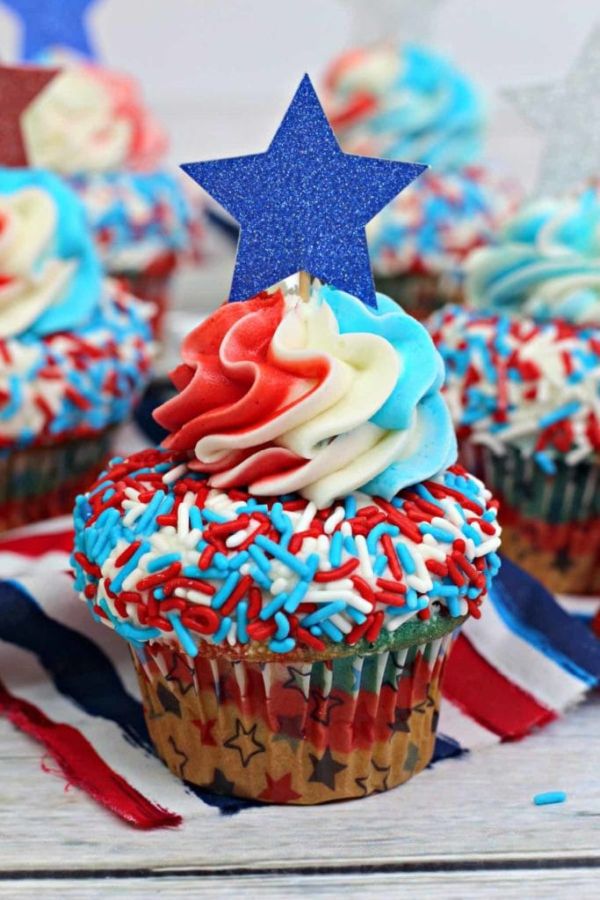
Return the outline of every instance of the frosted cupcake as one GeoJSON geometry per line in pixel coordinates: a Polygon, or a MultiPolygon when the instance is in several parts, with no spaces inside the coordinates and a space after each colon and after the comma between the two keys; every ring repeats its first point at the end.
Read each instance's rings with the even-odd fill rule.
{"type": "Polygon", "coordinates": [[[528,204],[506,226],[495,247],[475,252],[467,264],[466,293],[471,310],[445,309],[428,323],[447,368],[446,394],[458,432],[463,461],[486,479],[500,501],[504,550],[544,582],[551,590],[575,593],[597,592],[600,587],[600,494],[598,486],[600,374],[600,205],[596,191],[588,191],[581,196],[528,204]]]}
{"type": "Polygon", "coordinates": [[[469,81],[448,62],[425,48],[380,46],[348,52],[334,62],[326,77],[331,121],[343,149],[352,153],[428,163],[432,167],[374,219],[367,230],[376,284],[421,318],[446,301],[462,298],[461,264],[470,251],[489,242],[498,227],[515,207],[518,196],[514,183],[499,177],[480,163],[485,116],[480,99],[469,81]]]}
{"type": "Polygon", "coordinates": [[[179,394],[155,412],[157,420],[170,432],[164,448],[113,461],[92,490],[78,499],[75,511],[75,584],[94,617],[129,641],[143,694],[148,727],[159,755],[179,778],[206,789],[270,802],[308,804],[366,796],[400,784],[427,764],[432,752],[444,661],[453,632],[469,614],[477,617],[498,562],[499,531],[494,502],[482,484],[455,464],[455,437],[441,393],[442,362],[424,328],[389,299],[378,294],[376,310],[333,288],[315,286],[306,301],[284,286],[254,299],[223,305],[183,341],[182,363],[171,376],[179,394]]]}
{"type": "Polygon", "coordinates": [[[147,307],[125,294],[117,284],[103,279],[101,265],[86,224],[83,208],[75,195],[54,175],[29,170],[0,169],[0,530],[68,511],[76,494],[91,482],[107,459],[111,430],[124,419],[148,379],[152,348],[147,307]]]}
{"type": "Polygon", "coordinates": [[[95,65],[70,62],[22,117],[22,128],[30,164],[59,174],[68,179],[83,200],[103,263],[109,273],[120,278],[133,294],[154,303],[157,313],[155,324],[157,329],[168,298],[169,282],[182,255],[189,253],[198,228],[177,177],[160,167],[167,148],[166,137],[145,106],[136,83],[126,76],[110,72],[95,65]]]}

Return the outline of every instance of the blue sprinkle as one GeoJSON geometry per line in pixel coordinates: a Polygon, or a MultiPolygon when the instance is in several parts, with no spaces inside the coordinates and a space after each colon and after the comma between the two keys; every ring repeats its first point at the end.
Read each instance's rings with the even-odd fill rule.
{"type": "Polygon", "coordinates": [[[280,641],[273,639],[269,642],[269,649],[273,652],[285,654],[292,651],[296,645],[294,638],[289,637],[284,640],[280,641]]]}
{"type": "Polygon", "coordinates": [[[381,576],[386,569],[388,565],[388,561],[386,556],[380,553],[373,564],[373,571],[376,576],[381,576]]]}
{"type": "Polygon", "coordinates": [[[366,617],[361,611],[347,605],[346,612],[357,624],[361,624],[366,621],[366,617]]]}
{"type": "Polygon", "coordinates": [[[229,521],[227,518],[217,513],[212,510],[204,508],[202,512],[203,517],[210,523],[214,523],[221,524],[229,521]]]}
{"type": "Polygon", "coordinates": [[[247,630],[247,618],[248,602],[245,600],[241,600],[237,607],[237,639],[242,644],[247,644],[249,641],[249,636],[247,630]]]}
{"type": "Polygon", "coordinates": [[[295,556],[271,540],[261,534],[256,537],[256,545],[269,552],[276,558],[285,564],[293,571],[297,572],[300,576],[305,578],[307,575],[306,565],[295,556]]]}
{"type": "Polygon", "coordinates": [[[567,797],[566,793],[562,791],[553,791],[549,792],[545,792],[537,794],[533,797],[533,801],[534,805],[538,806],[562,803],[566,801],[567,797]]]}
{"type": "Polygon", "coordinates": [[[353,535],[345,535],[344,538],[344,547],[349,554],[353,556],[357,556],[358,552],[355,540],[353,535]]]}
{"type": "Polygon", "coordinates": [[[198,654],[198,648],[195,642],[189,632],[181,622],[178,613],[172,612],[167,614],[167,617],[173,626],[173,628],[184,650],[189,656],[194,657],[198,654]]]}
{"type": "Polygon", "coordinates": [[[406,604],[409,610],[414,610],[418,609],[418,598],[416,590],[413,588],[408,588],[406,595],[406,604]]]}
{"type": "Polygon", "coordinates": [[[242,551],[231,557],[228,561],[228,567],[231,569],[239,569],[250,557],[248,551],[242,551]]]}
{"type": "Polygon", "coordinates": [[[271,587],[272,583],[271,581],[258,566],[253,566],[249,568],[249,573],[256,583],[264,590],[269,591],[271,587]]]}
{"type": "Polygon", "coordinates": [[[302,601],[307,591],[308,591],[310,582],[300,580],[290,593],[284,607],[285,611],[289,614],[293,614],[302,601]]]}
{"type": "Polygon", "coordinates": [[[114,631],[129,642],[136,641],[142,642],[154,639],[160,636],[162,632],[157,628],[149,628],[147,629],[137,628],[129,623],[114,621],[114,631]]]}
{"type": "Polygon", "coordinates": [[[556,465],[549,455],[543,451],[538,451],[533,454],[533,459],[537,462],[539,466],[546,474],[553,475],[556,471],[556,465]]]}
{"type": "Polygon", "coordinates": [[[343,542],[343,536],[340,531],[336,531],[331,535],[330,542],[329,558],[332,568],[338,568],[341,564],[341,557],[343,542]]]}
{"type": "Polygon", "coordinates": [[[148,562],[147,568],[149,573],[153,573],[167,567],[173,563],[179,562],[181,558],[181,554],[176,552],[166,554],[156,557],[148,562]]]}
{"type": "Polygon", "coordinates": [[[400,563],[402,567],[408,575],[414,574],[416,570],[414,561],[410,551],[403,541],[400,541],[395,544],[395,549],[400,563]]]}
{"type": "Polygon", "coordinates": [[[150,543],[146,541],[141,543],[140,547],[138,549],[126,564],[120,569],[112,582],[112,590],[117,594],[122,588],[123,582],[130,573],[134,571],[141,557],[151,549],[150,543]]]}
{"type": "Polygon", "coordinates": [[[481,544],[481,538],[479,534],[473,526],[467,523],[462,525],[461,529],[464,535],[468,538],[472,539],[476,546],[481,544]]]}
{"type": "Polygon", "coordinates": [[[229,632],[230,628],[232,624],[232,619],[228,616],[223,618],[217,631],[212,637],[213,643],[219,643],[225,640],[229,632]]]}
{"type": "Polygon", "coordinates": [[[421,523],[417,526],[422,534],[431,534],[438,542],[453,543],[455,535],[452,532],[443,528],[431,525],[427,523],[421,523]]]}
{"type": "Polygon", "coordinates": [[[273,616],[276,612],[285,607],[285,605],[288,599],[288,595],[286,592],[282,592],[274,597],[269,603],[264,606],[259,615],[260,620],[266,621],[273,616]]]}
{"type": "Polygon", "coordinates": [[[580,409],[581,405],[580,401],[574,400],[566,404],[540,418],[539,423],[539,428],[544,429],[558,422],[575,414],[580,409]]]}
{"type": "Polygon", "coordinates": [[[227,556],[220,552],[216,552],[213,556],[212,560],[212,564],[219,569],[227,569],[229,566],[229,560],[227,556]]]}
{"type": "Polygon", "coordinates": [[[213,596],[211,602],[211,607],[214,609],[220,609],[225,603],[237,585],[240,578],[240,572],[234,571],[229,574],[220,588],[213,596]]]}
{"type": "Polygon", "coordinates": [[[340,629],[335,626],[328,620],[321,623],[321,627],[323,631],[332,641],[337,642],[341,642],[344,638],[344,636],[340,629]]]}
{"type": "Polygon", "coordinates": [[[266,556],[256,545],[253,544],[249,546],[248,551],[250,555],[257,565],[264,573],[268,575],[270,571],[271,565],[270,561],[266,556]]]}
{"type": "Polygon", "coordinates": [[[290,625],[289,621],[283,612],[279,611],[274,614],[274,619],[277,626],[277,630],[274,637],[278,642],[288,637],[290,630],[290,625]]]}
{"type": "Polygon", "coordinates": [[[314,624],[320,624],[322,628],[324,620],[335,614],[344,610],[346,606],[345,601],[340,600],[325,604],[319,609],[305,617],[302,621],[302,626],[306,628],[314,624]]]}
{"type": "Polygon", "coordinates": [[[189,508],[189,518],[193,529],[203,530],[203,525],[201,513],[198,507],[194,505],[189,508]]]}
{"type": "Polygon", "coordinates": [[[376,554],[377,543],[384,534],[388,534],[394,537],[399,536],[399,528],[396,526],[385,522],[381,522],[374,527],[367,538],[367,548],[372,555],[376,554]]]}
{"type": "Polygon", "coordinates": [[[344,504],[345,510],[345,516],[347,519],[352,518],[356,516],[357,508],[356,500],[353,495],[349,495],[349,496],[345,498],[344,504]]]}

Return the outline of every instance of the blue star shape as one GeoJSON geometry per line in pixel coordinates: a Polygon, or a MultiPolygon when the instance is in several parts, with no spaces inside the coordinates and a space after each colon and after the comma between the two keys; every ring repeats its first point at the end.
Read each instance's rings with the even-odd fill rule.
{"type": "Polygon", "coordinates": [[[53,48],[57,48],[74,50],[86,59],[95,59],[95,54],[85,22],[85,18],[88,8],[97,0],[2,0],[3,4],[16,14],[21,20],[23,30],[21,48],[21,58],[24,62],[37,60],[53,48]]]}
{"type": "Polygon", "coordinates": [[[425,169],[423,165],[361,157],[342,153],[308,76],[304,77],[267,151],[263,153],[219,160],[185,164],[181,167],[238,221],[240,230],[236,261],[229,301],[246,300],[296,272],[305,271],[324,282],[351,293],[370,306],[377,307],[364,227],[374,216],[425,169]]]}

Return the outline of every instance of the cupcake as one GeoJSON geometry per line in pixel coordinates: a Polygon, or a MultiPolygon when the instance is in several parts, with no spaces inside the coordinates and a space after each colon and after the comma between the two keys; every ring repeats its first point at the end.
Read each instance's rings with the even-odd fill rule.
{"type": "Polygon", "coordinates": [[[127,296],[117,284],[103,279],[101,265],[85,221],[84,209],[74,193],[52,174],[24,169],[0,169],[0,530],[70,511],[75,496],[93,480],[108,459],[111,430],[125,418],[148,378],[152,348],[147,306],[127,296]]]}
{"type": "Polygon", "coordinates": [[[432,753],[444,663],[453,633],[468,615],[477,617],[498,563],[499,529],[494,502],[483,484],[455,463],[455,436],[440,389],[443,377],[441,360],[424,328],[388,298],[378,294],[376,310],[348,294],[315,282],[306,300],[287,282],[250,300],[224,304],[183,340],[181,365],[171,375],[178,393],[154,413],[169,434],[162,447],[115,460],[75,505],[74,584],[96,620],[112,628],[129,643],[141,687],[148,727],[158,754],[177,776],[202,789],[274,803],[311,804],[361,797],[397,786],[427,765],[432,753]]]}
{"type": "Polygon", "coordinates": [[[501,223],[513,211],[519,195],[514,184],[481,164],[484,124],[484,113],[481,101],[469,81],[453,65],[427,49],[410,45],[399,48],[384,45],[348,52],[334,62],[325,78],[331,121],[343,149],[350,153],[425,162],[432,167],[375,218],[367,230],[376,284],[420,319],[445,302],[462,298],[461,264],[470,250],[488,243],[501,223]]]}
{"type": "Polygon", "coordinates": [[[167,148],[166,136],[145,107],[138,87],[132,79],[89,63],[68,61],[65,68],[23,116],[22,129],[30,164],[59,174],[67,180],[83,200],[103,263],[109,274],[119,278],[131,293],[154,304],[155,312],[154,326],[158,334],[167,303],[169,284],[178,262],[197,242],[199,227],[177,177],[160,167],[167,148]]]}
{"type": "Polygon", "coordinates": [[[467,260],[465,289],[470,310],[446,309],[436,314],[428,324],[447,367],[446,394],[458,432],[462,461],[486,479],[500,503],[504,552],[519,562],[554,592],[595,593],[600,589],[600,494],[598,488],[600,437],[600,334],[600,203],[595,189],[574,197],[530,202],[504,227],[496,246],[477,251],[467,260]]]}

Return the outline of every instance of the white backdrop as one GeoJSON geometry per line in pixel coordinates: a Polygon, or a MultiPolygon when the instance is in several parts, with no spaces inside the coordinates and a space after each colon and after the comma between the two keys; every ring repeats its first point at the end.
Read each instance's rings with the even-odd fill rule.
{"type": "MultiPolygon", "coordinates": [[[[102,0],[93,9],[90,18],[102,59],[111,66],[130,72],[142,80],[149,101],[171,131],[173,161],[257,151],[265,147],[302,73],[307,70],[317,82],[328,60],[351,43],[352,27],[350,6],[343,0],[102,0]]],[[[479,82],[489,99],[491,156],[510,167],[517,165],[530,177],[535,163],[536,141],[530,130],[496,96],[502,86],[553,79],[565,72],[595,20],[600,20],[600,0],[447,0],[434,18],[433,42],[479,82]]],[[[0,55],[5,59],[14,58],[17,33],[13,18],[0,11],[0,55]]]]}

